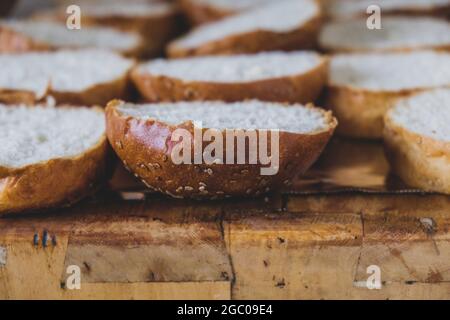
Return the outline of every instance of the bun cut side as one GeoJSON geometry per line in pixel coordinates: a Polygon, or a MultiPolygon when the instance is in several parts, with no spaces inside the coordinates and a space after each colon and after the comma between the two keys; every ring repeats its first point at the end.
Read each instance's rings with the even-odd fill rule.
{"type": "MultiPolygon", "coordinates": [[[[168,41],[177,35],[180,30],[179,21],[179,13],[176,5],[174,4],[162,1],[138,1],[134,0],[130,1],[112,0],[105,1],[77,0],[76,4],[80,6],[82,12],[81,21],[83,28],[88,26],[111,27],[122,31],[136,33],[140,35],[144,43],[139,49],[139,57],[150,57],[158,55],[162,53],[168,41]]],[[[42,13],[38,13],[35,18],[41,20],[56,20],[65,24],[67,17],[66,9],[68,5],[74,4],[72,0],[65,3],[61,4],[55,9],[46,10],[42,13]]]]}
{"type": "Polygon", "coordinates": [[[375,1],[371,0],[326,0],[324,7],[329,17],[335,19],[343,19],[357,16],[361,17],[366,15],[367,8],[372,5],[380,6],[382,14],[387,15],[409,15],[413,16],[420,15],[427,15],[444,16],[444,17],[450,13],[450,0],[379,0],[375,1]]]}
{"type": "Polygon", "coordinates": [[[292,50],[310,48],[315,44],[321,23],[321,12],[318,3],[313,0],[283,0],[276,3],[267,4],[245,12],[194,29],[185,36],[172,42],[168,47],[168,56],[175,58],[191,56],[222,54],[253,53],[264,51],[285,50],[292,50]]]}
{"type": "Polygon", "coordinates": [[[445,20],[431,17],[415,17],[396,16],[392,17],[385,17],[382,21],[382,29],[378,30],[371,30],[367,28],[367,20],[363,18],[331,22],[325,25],[319,38],[320,45],[324,50],[334,52],[352,52],[375,51],[404,51],[420,49],[450,50],[450,23],[445,20]]]}
{"type": "Polygon", "coordinates": [[[79,30],[69,30],[64,22],[52,21],[16,20],[0,22],[0,53],[12,53],[32,51],[39,51],[63,49],[98,48],[117,52],[129,56],[140,56],[144,44],[142,38],[136,33],[128,32],[124,32],[111,28],[92,26],[86,26],[79,30]]]}
{"type": "Polygon", "coordinates": [[[219,100],[229,102],[242,101],[248,99],[256,99],[266,101],[298,103],[306,103],[314,101],[319,95],[326,82],[328,74],[328,60],[313,52],[271,52],[248,55],[199,57],[170,60],[155,60],[141,65],[132,72],[132,77],[141,94],[150,102],[170,101],[219,100]]]}
{"type": "Polygon", "coordinates": [[[387,153],[393,172],[399,176],[404,182],[413,187],[435,192],[450,194],[450,89],[443,89],[419,94],[398,102],[393,109],[388,112],[385,119],[384,139],[387,153]]]}
{"type": "Polygon", "coordinates": [[[445,52],[423,51],[400,53],[341,54],[332,58],[330,64],[330,77],[324,104],[334,112],[340,123],[338,130],[341,134],[352,137],[378,139],[382,138],[383,126],[383,118],[386,113],[399,99],[408,97],[419,92],[440,88],[450,87],[450,54],[445,52]]]}
{"type": "Polygon", "coordinates": [[[42,99],[46,96],[53,96],[58,104],[91,105],[104,105],[112,99],[119,97],[126,97],[128,93],[128,73],[134,63],[116,54],[107,51],[86,49],[72,51],[66,50],[51,52],[15,54],[6,54],[0,55],[0,63],[3,69],[0,78],[0,101],[11,103],[33,103],[42,99]]]}
{"type": "Polygon", "coordinates": [[[1,148],[0,157],[0,214],[37,210],[72,204],[93,191],[106,177],[108,146],[105,134],[104,117],[103,113],[100,109],[76,108],[65,107],[57,108],[41,106],[27,107],[20,105],[10,106],[0,105],[0,144],[1,148]]]}
{"type": "Polygon", "coordinates": [[[108,139],[124,165],[150,188],[177,198],[187,198],[212,199],[236,196],[253,196],[275,190],[289,184],[294,177],[308,169],[320,154],[332,135],[337,123],[330,113],[317,108],[256,101],[237,102],[239,103],[211,102],[187,102],[134,105],[118,101],[111,102],[106,109],[108,139]],[[259,137],[258,143],[262,142],[261,135],[267,133],[266,147],[271,163],[264,163],[259,157],[257,162],[250,163],[250,152],[257,152],[248,140],[242,153],[237,152],[238,144],[233,138],[227,140],[227,134],[234,133],[246,133],[253,137],[259,137]],[[210,142],[217,140],[204,138],[209,134],[213,134],[222,144],[217,144],[212,161],[205,160],[210,142]],[[177,153],[180,146],[184,146],[191,157],[188,162],[177,162],[174,157],[177,153]],[[180,130],[189,134],[190,139],[180,140],[175,139],[180,130]],[[263,169],[272,166],[275,171],[270,174],[262,174],[263,169]],[[204,139],[197,144],[196,134],[204,139]],[[274,142],[277,134],[279,149],[274,142]],[[201,146],[199,152],[195,153],[196,147],[201,146]],[[196,154],[200,156],[200,161],[196,161],[196,154]],[[242,161],[237,160],[239,156],[243,156],[242,161]],[[226,141],[236,144],[227,145],[226,141]],[[231,158],[225,157],[231,153],[231,158]]]}

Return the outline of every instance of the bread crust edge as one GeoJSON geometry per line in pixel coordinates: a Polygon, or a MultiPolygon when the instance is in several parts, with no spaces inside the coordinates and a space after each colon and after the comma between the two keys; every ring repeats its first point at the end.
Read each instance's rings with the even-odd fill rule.
{"type": "Polygon", "coordinates": [[[325,147],[332,135],[337,124],[336,119],[328,112],[324,111],[329,123],[328,129],[320,132],[309,134],[298,134],[281,132],[279,137],[280,153],[279,161],[280,167],[278,174],[273,176],[264,176],[260,174],[261,165],[243,165],[231,164],[227,165],[213,164],[186,164],[176,165],[171,160],[171,151],[176,142],[171,142],[171,135],[178,128],[186,129],[192,133],[193,125],[191,121],[175,126],[170,125],[155,119],[143,120],[123,115],[116,109],[124,102],[118,101],[113,101],[106,107],[107,135],[111,145],[127,169],[140,179],[150,188],[176,198],[213,199],[235,196],[242,197],[257,196],[290,184],[294,177],[293,173],[303,173],[313,164],[325,147]]]}
{"type": "Polygon", "coordinates": [[[398,124],[392,119],[388,113],[385,117],[384,142],[386,154],[390,164],[392,172],[398,176],[408,185],[428,191],[450,194],[450,143],[438,140],[412,132],[398,124]]]}

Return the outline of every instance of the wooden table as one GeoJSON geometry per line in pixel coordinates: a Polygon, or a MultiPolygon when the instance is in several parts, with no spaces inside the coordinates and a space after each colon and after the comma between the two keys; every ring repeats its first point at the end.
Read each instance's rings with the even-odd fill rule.
{"type": "Polygon", "coordinates": [[[122,192],[105,192],[72,208],[19,216],[0,218],[0,298],[57,299],[362,299],[450,299],[450,196],[423,193],[389,182],[388,170],[379,145],[361,145],[339,141],[331,145],[322,159],[309,175],[281,194],[256,199],[207,202],[181,201],[142,193],[123,185],[118,187],[122,192]],[[68,277],[67,268],[76,265],[81,270],[81,290],[70,290],[66,283],[68,277]],[[370,290],[366,286],[369,266],[380,267],[382,288],[370,290]],[[351,157],[348,150],[356,150],[351,157]]]}

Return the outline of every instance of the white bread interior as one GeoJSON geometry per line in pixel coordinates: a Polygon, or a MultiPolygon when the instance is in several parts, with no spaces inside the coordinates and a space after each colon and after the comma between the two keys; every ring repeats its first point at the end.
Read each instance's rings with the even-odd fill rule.
{"type": "Polygon", "coordinates": [[[152,75],[170,77],[190,81],[201,81],[227,83],[244,82],[248,82],[300,74],[305,73],[319,66],[323,59],[320,54],[314,52],[304,51],[296,52],[267,52],[255,54],[226,56],[216,56],[198,57],[169,60],[161,59],[155,60],[142,64],[138,68],[138,72],[142,74],[148,73],[152,75]]]}
{"type": "Polygon", "coordinates": [[[110,28],[95,26],[84,26],[79,30],[72,30],[68,29],[65,23],[57,21],[11,20],[6,21],[2,21],[1,25],[26,36],[31,38],[35,42],[48,45],[52,47],[61,48],[99,48],[113,50],[123,52],[132,50],[136,48],[140,45],[142,40],[137,34],[129,32],[125,32],[110,28]]]}
{"type": "Polygon", "coordinates": [[[431,91],[416,95],[408,99],[400,100],[394,108],[388,112],[388,116],[393,122],[409,131],[419,135],[428,137],[443,142],[450,142],[450,89],[440,89],[431,91]]]}
{"type": "Polygon", "coordinates": [[[109,51],[103,50],[86,49],[82,50],[64,50],[53,52],[48,52],[13,54],[0,54],[0,64],[2,67],[2,71],[0,75],[0,89],[32,91],[38,99],[45,96],[47,89],[50,88],[55,91],[68,92],[81,92],[97,85],[108,83],[125,76],[134,63],[132,60],[126,59],[119,55],[109,51]]]}
{"type": "Polygon", "coordinates": [[[122,114],[138,118],[143,120],[154,119],[173,125],[177,125],[187,121],[201,121],[203,128],[221,129],[277,129],[281,131],[287,132],[308,134],[328,130],[330,123],[329,118],[325,112],[318,108],[306,107],[300,104],[288,105],[277,103],[263,102],[255,100],[234,103],[216,102],[185,102],[169,103],[147,104],[141,105],[125,104],[118,107],[118,109],[122,114]]]}
{"type": "Polygon", "coordinates": [[[423,51],[415,51],[417,52],[395,53],[346,54],[337,55],[331,59],[330,78],[329,84],[333,86],[344,87],[373,91],[385,91],[394,92],[404,90],[425,89],[429,88],[450,86],[450,54],[445,52],[423,51]]]}
{"type": "Polygon", "coordinates": [[[82,154],[97,144],[105,134],[105,123],[103,113],[94,109],[78,107],[74,108],[63,107],[59,108],[40,106],[31,107],[21,106],[6,106],[0,104],[0,167],[5,167],[15,169],[59,158],[70,158],[82,154]]]}
{"type": "Polygon", "coordinates": [[[320,46],[325,49],[331,51],[355,51],[378,50],[402,50],[426,48],[431,48],[450,47],[450,23],[445,20],[431,17],[416,17],[393,16],[382,18],[382,29],[378,30],[372,30],[367,28],[367,18],[359,18],[347,20],[330,22],[324,26],[320,35],[319,40],[320,46]]]}
{"type": "Polygon", "coordinates": [[[274,32],[288,32],[296,29],[320,13],[320,8],[317,2],[313,0],[281,0],[265,5],[259,6],[251,10],[196,28],[187,35],[177,40],[172,44],[184,48],[194,48],[209,42],[219,40],[236,34],[240,34],[262,30],[274,32]]]}
{"type": "Polygon", "coordinates": [[[436,8],[444,7],[450,5],[450,0],[324,0],[323,2],[327,15],[337,19],[365,15],[368,7],[375,4],[381,8],[382,14],[387,13],[403,11],[411,11],[422,12],[430,11],[436,8]]]}

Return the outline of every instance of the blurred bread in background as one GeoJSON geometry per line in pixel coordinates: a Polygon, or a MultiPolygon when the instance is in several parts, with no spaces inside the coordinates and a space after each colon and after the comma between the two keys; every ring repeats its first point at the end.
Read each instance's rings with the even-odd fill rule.
{"type": "Polygon", "coordinates": [[[444,19],[431,17],[386,16],[382,18],[382,28],[372,30],[367,28],[367,18],[355,18],[330,22],[324,25],[319,38],[320,47],[327,52],[342,52],[383,51],[404,51],[416,49],[431,49],[450,50],[450,23],[444,19]]]}
{"type": "Polygon", "coordinates": [[[160,55],[164,50],[166,43],[178,35],[184,26],[184,22],[178,11],[178,7],[174,4],[168,1],[132,0],[128,1],[110,0],[111,1],[99,0],[47,1],[41,6],[36,7],[32,4],[25,6],[26,0],[22,0],[25,1],[23,10],[17,10],[16,14],[21,17],[27,14],[32,16],[33,19],[37,20],[66,22],[69,15],[66,11],[69,5],[78,5],[81,10],[81,27],[95,26],[112,27],[124,32],[134,32],[140,35],[143,40],[143,44],[139,50],[139,56],[146,57],[150,57],[160,55]]]}
{"type": "Polygon", "coordinates": [[[260,5],[251,10],[225,18],[216,22],[209,23],[193,29],[186,35],[170,43],[167,50],[168,55],[173,58],[189,56],[222,54],[253,53],[264,51],[305,49],[315,47],[316,39],[321,26],[321,12],[319,4],[313,0],[281,0],[276,2],[260,5]]]}
{"type": "Polygon", "coordinates": [[[339,54],[332,57],[330,64],[330,78],[326,92],[324,104],[333,111],[339,121],[338,132],[346,136],[361,138],[378,139],[382,138],[384,124],[383,119],[385,114],[399,99],[408,97],[421,92],[432,89],[450,87],[450,53],[435,51],[412,51],[408,52],[388,53],[339,54]]]}
{"type": "Polygon", "coordinates": [[[140,57],[145,55],[145,44],[140,34],[131,32],[126,32],[107,27],[95,26],[86,26],[79,30],[71,30],[67,28],[64,22],[60,21],[9,20],[5,21],[0,21],[0,53],[8,53],[34,51],[54,50],[59,49],[100,48],[117,52],[129,57],[140,57]]]}
{"type": "Polygon", "coordinates": [[[219,20],[230,15],[237,14],[247,10],[253,9],[258,6],[270,3],[271,0],[178,0],[183,11],[187,16],[192,25],[197,25],[219,20]]]}
{"type": "Polygon", "coordinates": [[[450,0],[321,0],[325,12],[328,17],[332,19],[342,19],[354,17],[360,17],[367,14],[367,8],[373,5],[379,6],[382,10],[383,15],[407,14],[408,15],[425,15],[448,16],[450,15],[450,0]]]}

